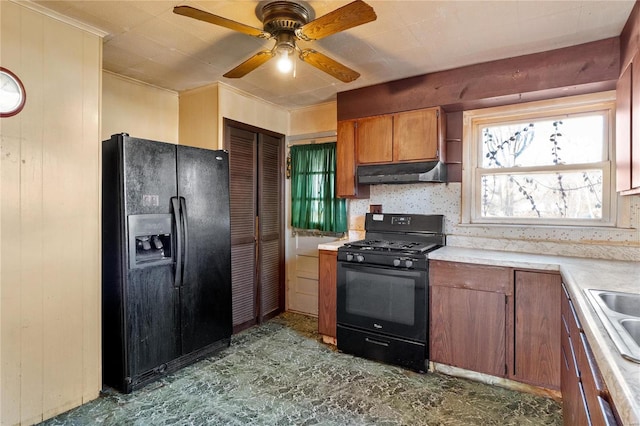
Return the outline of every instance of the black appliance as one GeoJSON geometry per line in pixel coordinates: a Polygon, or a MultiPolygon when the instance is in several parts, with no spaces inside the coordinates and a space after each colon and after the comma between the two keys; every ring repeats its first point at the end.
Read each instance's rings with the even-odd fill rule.
{"type": "Polygon", "coordinates": [[[374,214],[368,213],[365,221],[366,239],[347,243],[338,249],[337,284],[337,347],[343,352],[409,368],[423,373],[427,369],[428,351],[428,253],[445,245],[444,215],[386,214],[374,214]]]}
{"type": "Polygon", "coordinates": [[[124,134],[116,134],[102,144],[102,321],[103,383],[127,393],[229,345],[232,328],[230,225],[228,153],[135,138],[124,134]]]}

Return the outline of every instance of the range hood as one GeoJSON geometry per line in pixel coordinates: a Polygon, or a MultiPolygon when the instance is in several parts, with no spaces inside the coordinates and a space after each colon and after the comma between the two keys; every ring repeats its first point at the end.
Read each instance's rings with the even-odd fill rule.
{"type": "Polygon", "coordinates": [[[370,165],[360,165],[357,169],[357,180],[359,184],[398,184],[409,183],[432,182],[447,182],[446,165],[440,161],[429,161],[427,162],[405,163],[382,164],[370,165]]]}

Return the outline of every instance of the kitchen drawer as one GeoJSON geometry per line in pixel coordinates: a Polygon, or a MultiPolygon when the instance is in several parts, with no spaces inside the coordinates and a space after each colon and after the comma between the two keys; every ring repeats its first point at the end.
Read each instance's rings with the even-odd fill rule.
{"type": "Polygon", "coordinates": [[[403,366],[419,372],[426,372],[427,368],[427,348],[425,344],[387,336],[375,334],[342,326],[338,323],[337,328],[337,336],[338,348],[344,352],[386,363],[403,366]]]}
{"type": "Polygon", "coordinates": [[[592,425],[597,426],[616,424],[611,408],[606,399],[607,395],[606,387],[602,379],[593,354],[584,333],[580,333],[580,343],[576,342],[577,352],[577,356],[581,379],[583,386],[587,405],[592,425]]]}
{"type": "Polygon", "coordinates": [[[617,426],[618,424],[611,405],[609,403],[604,397],[598,396],[597,400],[599,405],[598,412],[598,416],[595,422],[592,417],[592,424],[594,425],[617,426]]]}
{"type": "MultiPolygon", "coordinates": [[[[561,325],[565,331],[568,337],[570,333],[569,321],[571,313],[571,309],[569,303],[569,296],[563,284],[562,288],[563,292],[563,296],[561,299],[561,316],[562,320],[561,325]]],[[[564,342],[564,335],[563,337],[562,337],[564,342]]]]}
{"type": "Polygon", "coordinates": [[[513,286],[513,271],[509,268],[435,260],[430,260],[429,264],[430,274],[430,285],[452,287],[483,291],[494,292],[511,295],[513,286]]]}
{"type": "Polygon", "coordinates": [[[580,342],[579,337],[581,333],[582,328],[573,304],[569,299],[568,303],[569,307],[569,314],[567,319],[569,323],[569,337],[573,340],[574,350],[580,342]]]}

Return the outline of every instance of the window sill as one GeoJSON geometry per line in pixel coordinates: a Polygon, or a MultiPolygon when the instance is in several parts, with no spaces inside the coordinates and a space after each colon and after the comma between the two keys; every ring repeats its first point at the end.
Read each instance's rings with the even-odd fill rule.
{"type": "Polygon", "coordinates": [[[490,222],[486,223],[464,223],[460,222],[456,226],[463,228],[475,229],[485,228],[508,229],[526,228],[540,230],[563,230],[568,231],[572,230],[577,231],[601,231],[624,232],[636,233],[639,230],[629,227],[621,227],[614,225],[574,225],[524,224],[500,223],[494,223],[490,222]]]}

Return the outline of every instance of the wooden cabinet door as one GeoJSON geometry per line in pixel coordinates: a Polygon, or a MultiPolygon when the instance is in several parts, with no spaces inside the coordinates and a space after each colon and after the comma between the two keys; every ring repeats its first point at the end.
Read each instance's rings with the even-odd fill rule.
{"type": "Polygon", "coordinates": [[[342,198],[369,198],[369,185],[358,185],[356,175],[356,120],[347,120],[338,122],[337,129],[336,158],[336,196],[342,198]]]}
{"type": "Polygon", "coordinates": [[[514,366],[513,379],[551,389],[560,389],[561,337],[561,278],[559,274],[522,271],[516,271],[514,297],[515,308],[514,343],[514,366]]]}
{"type": "Polygon", "coordinates": [[[318,308],[318,332],[323,335],[336,338],[336,314],[337,270],[337,251],[319,250],[319,257],[318,308]]]}
{"type": "Polygon", "coordinates": [[[336,158],[336,196],[345,198],[357,196],[356,189],[356,171],[355,148],[355,121],[351,120],[338,122],[337,129],[336,158]]]}
{"type": "Polygon", "coordinates": [[[632,64],[630,64],[621,75],[616,86],[616,187],[617,191],[624,191],[631,189],[631,148],[632,144],[631,140],[632,120],[632,64]]]}
{"type": "Polygon", "coordinates": [[[357,138],[357,160],[359,164],[392,162],[393,158],[393,148],[392,144],[393,138],[393,115],[386,115],[357,120],[357,126],[356,130],[357,138]]]}
{"type": "Polygon", "coordinates": [[[630,90],[631,104],[631,123],[630,162],[629,170],[630,176],[630,188],[636,190],[634,193],[640,192],[640,55],[636,55],[633,63],[629,66],[627,72],[631,70],[631,85],[630,90]]]}
{"type": "Polygon", "coordinates": [[[506,294],[442,286],[431,286],[430,323],[430,351],[429,356],[432,361],[502,377],[506,374],[506,347],[505,343],[506,323],[506,294]]]}
{"type": "Polygon", "coordinates": [[[393,131],[393,161],[401,161],[430,160],[438,158],[439,152],[439,108],[425,109],[400,113],[394,115],[393,131]]]}

